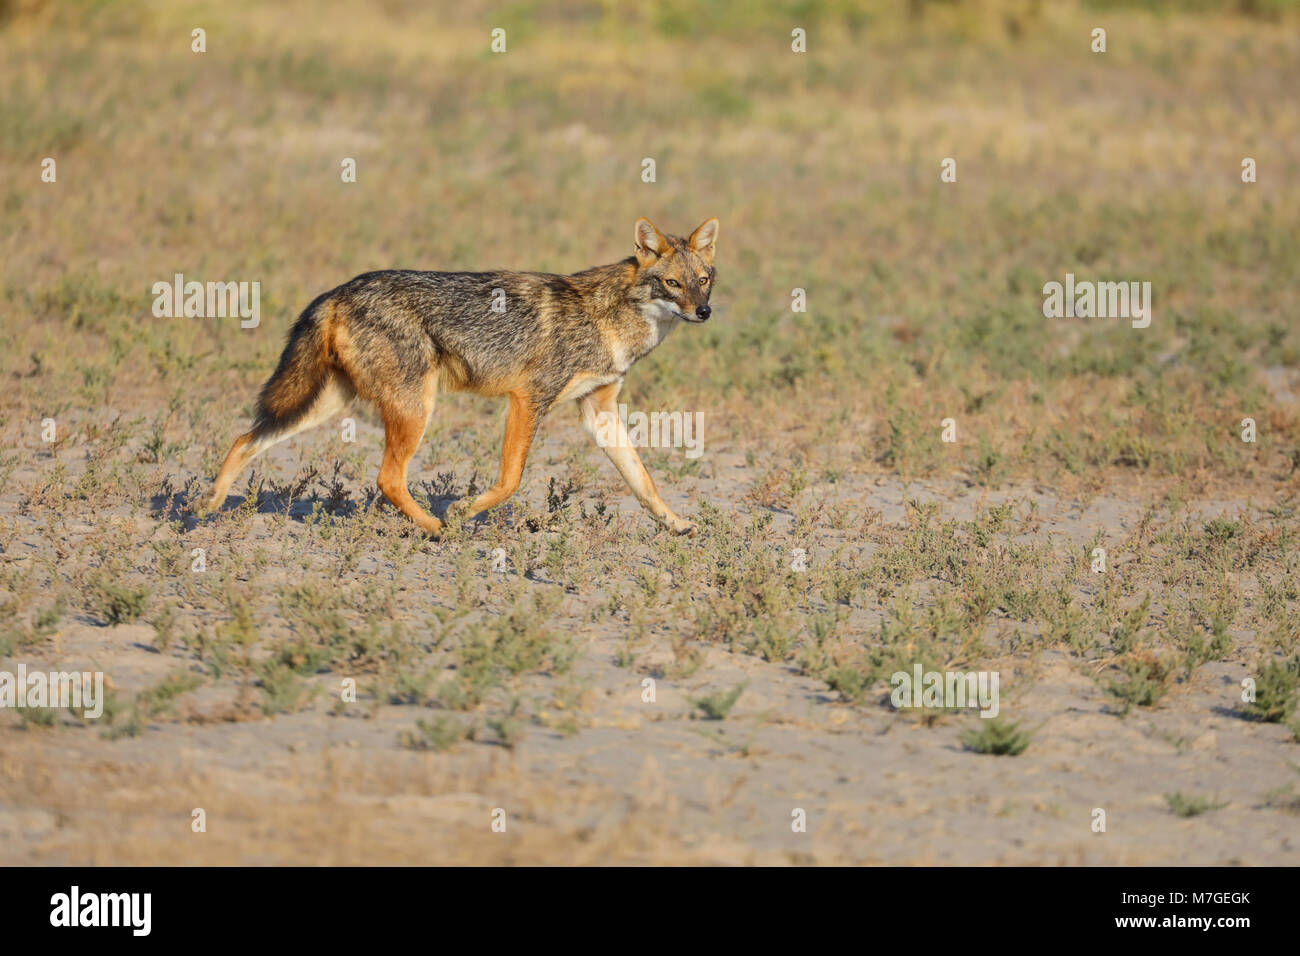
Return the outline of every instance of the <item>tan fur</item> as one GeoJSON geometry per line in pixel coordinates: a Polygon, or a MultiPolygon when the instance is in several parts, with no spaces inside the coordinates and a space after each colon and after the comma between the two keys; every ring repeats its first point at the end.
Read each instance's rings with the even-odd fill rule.
{"type": "Polygon", "coordinates": [[[509,392],[509,406],[498,481],[492,488],[482,494],[470,505],[467,516],[472,516],[498,505],[514,494],[520,482],[528,453],[539,423],[539,419],[529,395],[523,389],[509,392]]]}
{"type": "Polygon", "coordinates": [[[436,390],[436,373],[429,377],[423,392],[419,409],[410,409],[405,402],[380,403],[385,427],[385,452],[378,479],[378,487],[388,500],[426,532],[436,534],[442,531],[442,522],[425,512],[410,494],[407,482],[407,468],[421,441],[434,405],[436,390]]]}

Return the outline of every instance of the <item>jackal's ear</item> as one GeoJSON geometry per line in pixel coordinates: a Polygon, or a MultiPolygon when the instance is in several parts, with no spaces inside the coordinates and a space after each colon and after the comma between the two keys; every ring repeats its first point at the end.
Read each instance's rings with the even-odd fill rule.
{"type": "Polygon", "coordinates": [[[719,220],[715,217],[707,220],[698,227],[689,238],[688,245],[695,252],[710,259],[713,255],[719,228],[719,220]]]}
{"type": "Polygon", "coordinates": [[[638,259],[648,260],[661,256],[668,251],[670,247],[668,241],[658,229],[647,219],[642,217],[637,220],[635,231],[635,239],[638,259]]]}

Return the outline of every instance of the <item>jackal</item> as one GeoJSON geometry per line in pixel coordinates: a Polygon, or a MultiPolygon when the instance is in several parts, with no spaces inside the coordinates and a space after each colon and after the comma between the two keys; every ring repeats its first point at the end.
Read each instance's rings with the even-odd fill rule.
{"type": "MultiPolygon", "coordinates": [[[[637,219],[634,254],[621,261],[568,275],[502,271],[477,273],[392,270],[365,273],[315,299],[294,323],[275,372],[260,391],[252,429],[234,441],[202,511],[220,509],[233,480],[258,455],[275,444],[334,417],[358,397],[376,404],[386,432],[386,444],[377,484],[384,496],[422,529],[437,535],[443,523],[415,502],[407,486],[407,467],[423,437],[439,388],[508,398],[508,412],[498,481],[468,505],[467,517],[501,504],[517,490],[530,446],[544,415],[558,402],[577,401],[585,428],[594,435],[601,412],[617,415],[617,396],[628,368],[655,348],[680,321],[696,323],[709,319],[719,221],[710,217],[687,238],[663,235],[648,219],[637,219]]],[[[662,498],[618,420],[614,440],[604,449],[641,504],[656,520],[675,533],[694,533],[694,524],[676,515],[662,498]]]]}

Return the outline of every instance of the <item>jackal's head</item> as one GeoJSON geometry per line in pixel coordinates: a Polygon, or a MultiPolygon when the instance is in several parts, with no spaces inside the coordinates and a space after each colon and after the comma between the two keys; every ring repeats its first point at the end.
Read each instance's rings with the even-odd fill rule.
{"type": "Polygon", "coordinates": [[[654,306],[668,318],[679,318],[691,322],[704,322],[711,314],[709,298],[713,285],[715,271],[713,261],[719,226],[717,218],[707,219],[687,238],[663,235],[648,219],[639,218],[635,230],[637,273],[636,282],[642,301],[654,306]]]}

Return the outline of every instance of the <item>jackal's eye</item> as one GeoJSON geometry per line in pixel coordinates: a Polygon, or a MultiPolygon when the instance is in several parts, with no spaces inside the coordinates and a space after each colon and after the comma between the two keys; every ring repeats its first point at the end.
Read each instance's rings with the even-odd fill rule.
{"type": "Polygon", "coordinates": [[[669,278],[664,280],[666,285],[673,288],[680,288],[680,284],[677,280],[669,278]]]}
{"type": "Polygon", "coordinates": [[[699,276],[699,283],[702,287],[707,285],[709,282],[709,276],[705,275],[699,276]]]}

